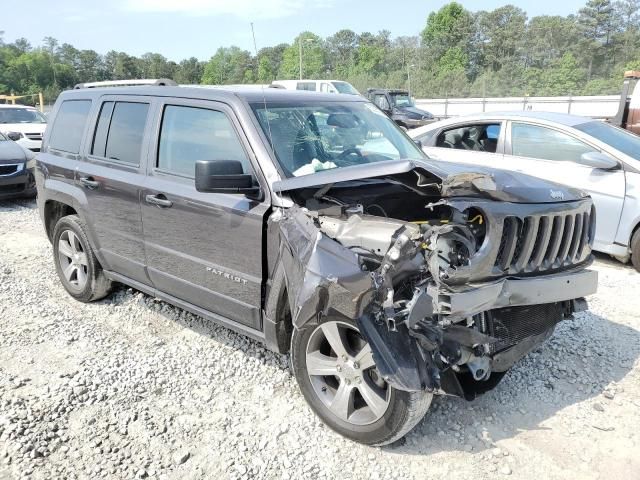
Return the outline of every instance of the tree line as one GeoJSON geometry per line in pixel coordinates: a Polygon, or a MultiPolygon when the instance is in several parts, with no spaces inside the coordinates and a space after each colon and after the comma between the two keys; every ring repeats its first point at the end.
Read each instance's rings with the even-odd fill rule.
{"type": "Polygon", "coordinates": [[[389,31],[357,33],[346,28],[324,39],[310,31],[301,32],[291,43],[262,48],[255,55],[236,46],[220,47],[208,61],[203,62],[194,57],[175,62],[158,53],[147,53],[138,57],[112,50],[103,55],[93,50],[81,50],[46,36],[41,45],[33,47],[24,37],[6,44],[0,31],[0,94],[13,92],[22,94],[43,91],[47,101],[53,101],[59,92],[81,82],[143,78],[171,78],[181,84],[210,84],[269,83],[276,79],[294,79],[300,76],[299,54],[302,49],[302,73],[305,78],[328,78],[346,80],[363,92],[369,87],[408,88],[415,97],[515,96],[594,95],[619,93],[623,71],[633,69],[640,70],[640,0],[590,0],[577,13],[566,16],[537,16],[529,18],[525,11],[513,5],[506,5],[491,11],[470,11],[454,1],[429,14],[423,30],[414,36],[392,37],[389,31]]]}

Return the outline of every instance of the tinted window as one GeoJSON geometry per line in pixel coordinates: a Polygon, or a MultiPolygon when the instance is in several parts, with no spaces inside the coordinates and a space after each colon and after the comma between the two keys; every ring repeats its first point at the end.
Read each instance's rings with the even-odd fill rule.
{"type": "Polygon", "coordinates": [[[62,103],[57,113],[50,137],[49,146],[54,149],[75,154],[79,153],[82,138],[91,104],[91,100],[67,100],[62,103]]]}
{"type": "Polygon", "coordinates": [[[110,159],[132,164],[139,165],[142,142],[149,104],[142,103],[116,102],[114,107],[106,144],[106,152],[105,156],[110,159]]]}
{"type": "Polygon", "coordinates": [[[158,165],[160,169],[186,176],[193,177],[195,172],[195,162],[199,160],[236,160],[242,162],[245,174],[250,172],[248,159],[233,127],[226,115],[222,112],[192,107],[176,106],[166,106],[164,111],[159,142],[158,165]]]}
{"type": "Polygon", "coordinates": [[[584,132],[609,145],[635,159],[640,161],[640,137],[627,131],[621,129],[599,121],[593,121],[575,126],[575,128],[584,132]]]}
{"type": "Polygon", "coordinates": [[[0,123],[9,124],[19,124],[23,123],[28,124],[39,124],[46,123],[46,119],[43,114],[34,109],[28,108],[18,108],[4,107],[0,109],[0,123]]]}
{"type": "Polygon", "coordinates": [[[463,150],[478,151],[492,153],[496,152],[501,126],[498,122],[497,124],[483,124],[467,125],[446,130],[440,133],[436,141],[436,146],[444,148],[450,148],[463,150]]]}
{"type": "Polygon", "coordinates": [[[97,156],[105,157],[106,149],[106,142],[113,110],[114,102],[104,102],[101,109],[97,124],[92,148],[91,153],[97,156]]]}
{"type": "Polygon", "coordinates": [[[595,151],[595,149],[584,143],[564,133],[549,128],[533,125],[518,123],[512,123],[512,155],[549,160],[568,161],[579,161],[582,154],[585,153],[595,151]]]}

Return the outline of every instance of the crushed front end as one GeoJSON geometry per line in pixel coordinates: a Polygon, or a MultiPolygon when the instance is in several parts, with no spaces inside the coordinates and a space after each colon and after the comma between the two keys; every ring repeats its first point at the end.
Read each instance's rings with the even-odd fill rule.
{"type": "Polygon", "coordinates": [[[590,264],[595,217],[590,198],[575,197],[565,202],[515,202],[496,187],[493,177],[486,175],[459,175],[440,180],[423,171],[407,170],[371,180],[302,187],[289,191],[296,205],[275,210],[269,221],[270,236],[277,239],[279,260],[283,263],[294,328],[300,328],[327,315],[355,319],[361,332],[371,346],[378,373],[396,389],[440,391],[469,398],[494,387],[510,367],[551,335],[557,323],[586,308],[584,297],[596,291],[597,273],[585,268],[590,264]]]}

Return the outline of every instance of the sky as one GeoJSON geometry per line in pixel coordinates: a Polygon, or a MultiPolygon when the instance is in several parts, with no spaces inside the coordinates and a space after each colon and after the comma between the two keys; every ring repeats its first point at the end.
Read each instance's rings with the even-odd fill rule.
{"type": "MultiPolygon", "coordinates": [[[[428,14],[446,4],[447,0],[425,1],[396,0],[392,1],[374,0],[113,0],[106,2],[89,2],[85,0],[31,0],[28,8],[3,8],[0,26],[7,43],[24,36],[35,46],[40,45],[44,36],[50,36],[81,49],[92,49],[102,54],[110,50],[123,51],[134,56],[155,51],[174,61],[194,56],[201,60],[209,59],[218,47],[235,45],[254,52],[250,23],[254,24],[257,48],[291,42],[299,32],[309,30],[325,38],[343,28],[349,28],[359,33],[365,31],[375,33],[383,29],[390,30],[392,37],[418,34],[424,27],[428,14]]],[[[532,1],[510,0],[457,0],[470,10],[489,10],[510,3],[524,9],[530,17],[538,15],[566,15],[577,12],[587,0],[540,0],[532,1]]],[[[10,0],[0,0],[0,6],[10,0]]]]}

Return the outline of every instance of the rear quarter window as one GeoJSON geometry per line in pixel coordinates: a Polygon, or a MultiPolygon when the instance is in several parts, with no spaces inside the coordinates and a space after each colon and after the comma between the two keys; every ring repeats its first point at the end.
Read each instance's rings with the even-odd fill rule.
{"type": "Polygon", "coordinates": [[[49,140],[49,147],[56,150],[74,154],[78,154],[80,150],[80,146],[91,106],[91,100],[65,100],[61,104],[53,124],[51,134],[49,140]]]}

